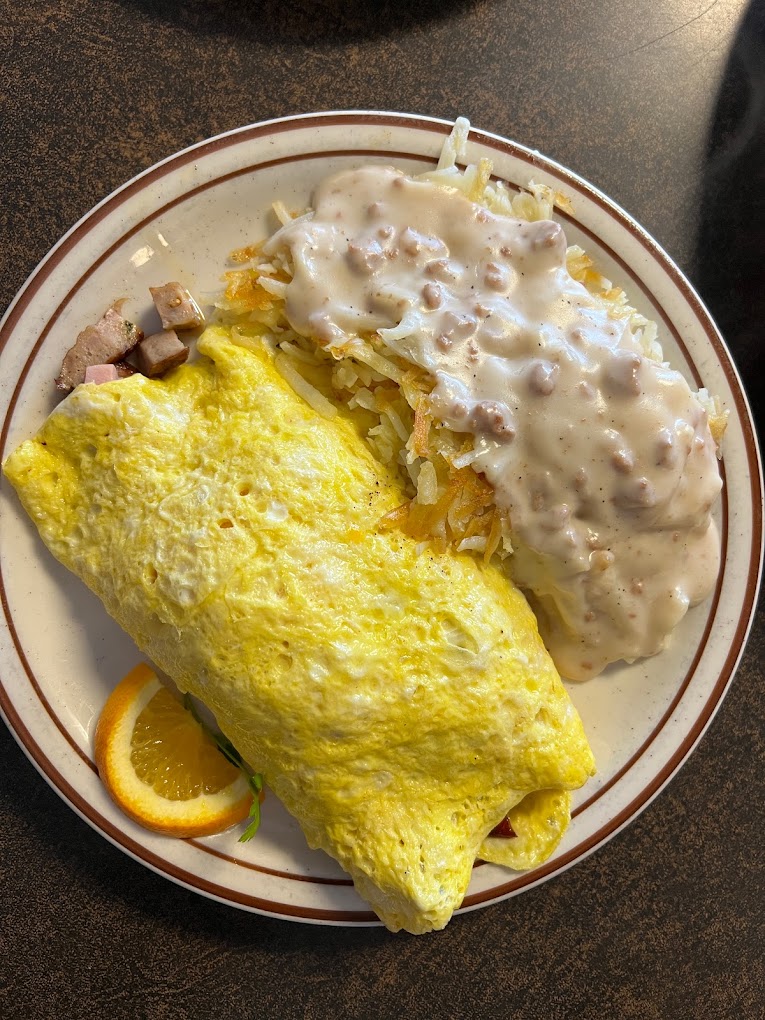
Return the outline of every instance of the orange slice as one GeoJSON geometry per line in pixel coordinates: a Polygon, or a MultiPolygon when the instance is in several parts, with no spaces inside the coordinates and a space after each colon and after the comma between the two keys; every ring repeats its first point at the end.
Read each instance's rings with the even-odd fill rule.
{"type": "Polygon", "coordinates": [[[167,835],[185,838],[218,833],[246,819],[253,803],[252,791],[243,772],[223,756],[213,740],[194,717],[145,664],[139,664],[119,683],[107,700],[98,722],[95,737],[95,760],[100,776],[112,798],[127,815],[143,826],[167,835]]]}

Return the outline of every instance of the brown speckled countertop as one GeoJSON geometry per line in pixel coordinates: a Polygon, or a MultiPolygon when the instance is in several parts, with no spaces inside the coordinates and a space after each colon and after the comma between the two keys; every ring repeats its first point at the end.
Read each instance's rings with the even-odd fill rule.
{"type": "MultiPolygon", "coordinates": [[[[476,125],[538,149],[594,182],[638,219],[687,272],[716,316],[744,376],[761,423],[765,410],[755,382],[765,311],[765,0],[677,0],[669,5],[648,0],[421,0],[419,4],[238,0],[0,0],[0,311],[57,238],[96,202],[132,175],[190,143],[241,124],[286,114],[336,108],[394,109],[450,118],[463,113],[476,125]]],[[[763,846],[765,612],[760,611],[735,683],[697,751],[665,791],[625,832],[559,878],[504,903],[456,918],[445,932],[417,939],[374,929],[320,928],[262,918],[219,905],[173,885],[124,856],[73,814],[42,781],[4,728],[0,728],[0,1015],[4,1018],[83,1018],[366,1017],[644,1020],[762,1017],[765,1004],[763,846]]]]}

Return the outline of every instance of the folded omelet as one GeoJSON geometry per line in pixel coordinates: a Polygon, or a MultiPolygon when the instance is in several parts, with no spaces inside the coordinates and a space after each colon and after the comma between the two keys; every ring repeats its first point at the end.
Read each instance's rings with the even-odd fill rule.
{"type": "Polygon", "coordinates": [[[309,843],[337,859],[387,926],[418,933],[443,927],[463,899],[476,857],[532,868],[552,852],[569,820],[569,790],[580,786],[593,771],[593,759],[579,718],[538,635],[535,620],[521,594],[498,571],[466,554],[425,552],[402,533],[377,528],[380,518],[405,499],[398,480],[376,461],[350,421],[317,415],[278,374],[266,347],[237,345],[225,328],[210,328],[199,341],[200,359],[156,380],[137,375],[111,383],[81,385],[54,410],[37,437],[20,445],[3,467],[50,550],[101,598],[106,608],[157,665],[212,710],[224,732],[300,823],[309,843]],[[508,813],[516,839],[486,838],[508,813]]]}

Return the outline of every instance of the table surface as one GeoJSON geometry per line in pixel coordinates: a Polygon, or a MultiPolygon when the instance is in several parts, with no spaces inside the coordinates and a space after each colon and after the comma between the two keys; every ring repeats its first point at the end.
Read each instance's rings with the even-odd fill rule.
{"type": "MultiPolygon", "coordinates": [[[[765,408],[755,383],[765,298],[765,0],[630,0],[421,0],[416,4],[299,0],[287,7],[272,0],[32,0],[0,0],[0,310],[59,236],[97,201],[131,176],[186,145],[241,124],[319,109],[389,109],[450,118],[465,114],[476,125],[534,147],[581,174],[614,198],[653,234],[695,283],[728,340],[761,422],[765,408]]],[[[323,928],[271,920],[210,902],[170,883],[128,859],[77,818],[42,781],[4,728],[0,728],[0,1016],[28,1018],[344,1017],[691,1018],[759,1017],[765,1000],[762,802],[764,618],[761,609],[736,679],[712,726],[690,760],[657,800],[621,835],[561,877],[512,900],[456,918],[444,932],[416,939],[375,929],[323,928]]]]}

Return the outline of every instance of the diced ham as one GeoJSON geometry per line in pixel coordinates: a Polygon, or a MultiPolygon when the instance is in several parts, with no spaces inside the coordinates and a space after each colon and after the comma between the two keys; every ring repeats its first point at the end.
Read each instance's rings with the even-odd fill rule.
{"type": "Polygon", "coordinates": [[[136,359],[139,370],[147,376],[152,377],[157,376],[185,361],[188,356],[189,350],[179,339],[174,331],[169,330],[149,336],[139,344],[136,354],[136,359]]]}
{"type": "Polygon", "coordinates": [[[55,381],[57,388],[68,391],[84,381],[86,369],[90,366],[112,364],[124,358],[143,338],[143,332],[138,326],[124,318],[112,306],[95,325],[87,326],[78,336],[75,343],[64,357],[60,374],[55,381]]]}
{"type": "Polygon", "coordinates": [[[84,380],[85,383],[94,383],[98,384],[115,381],[120,377],[116,366],[112,364],[101,364],[99,365],[91,365],[86,368],[84,380]]]}
{"type": "Polygon", "coordinates": [[[204,325],[204,317],[198,305],[187,289],[177,282],[170,282],[160,287],[149,288],[157,311],[160,316],[162,326],[164,330],[180,329],[181,330],[195,328],[204,325]]]}

